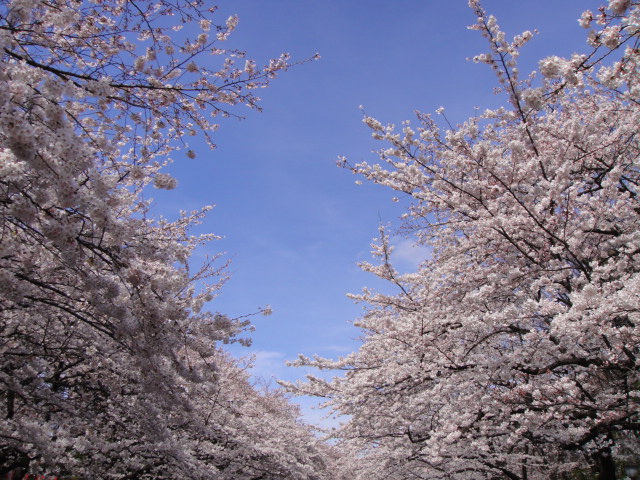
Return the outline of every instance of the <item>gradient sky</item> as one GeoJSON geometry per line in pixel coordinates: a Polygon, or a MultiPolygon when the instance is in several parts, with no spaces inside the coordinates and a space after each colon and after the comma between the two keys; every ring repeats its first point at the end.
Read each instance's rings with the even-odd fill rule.
{"type": "MultiPolygon", "coordinates": [[[[483,109],[505,103],[505,98],[493,95],[494,77],[488,67],[465,60],[487,50],[480,33],[465,28],[476,20],[463,0],[218,0],[220,24],[231,14],[239,14],[240,24],[225,46],[244,50],[260,64],[287,51],[298,61],[319,53],[322,59],[296,67],[280,75],[268,89],[260,91],[264,113],[245,111],[246,120],[222,119],[217,136],[218,148],[211,153],[203,143],[190,142],[198,156],[195,160],[179,159],[170,169],[180,182],[177,189],[169,193],[154,192],[156,211],[171,217],[180,209],[194,209],[207,204],[217,205],[199,230],[225,236],[207,247],[211,254],[224,251],[231,260],[231,278],[208,308],[236,317],[270,304],[275,312],[269,317],[256,316],[253,346],[240,352],[256,355],[255,377],[289,379],[302,378],[305,372],[285,367],[283,361],[297,358],[298,353],[336,357],[357,349],[359,331],[351,324],[363,311],[344,295],[361,291],[364,286],[381,287],[380,281],[358,269],[357,262],[370,259],[370,244],[381,222],[396,226],[404,204],[391,202],[392,192],[376,185],[355,185],[356,177],[335,165],[338,155],[346,155],[351,161],[375,160],[372,150],[384,146],[370,139],[370,132],[362,123],[359,105],[381,122],[398,124],[412,117],[415,109],[430,113],[443,105],[450,122],[457,123],[474,114],[474,106],[483,109]]],[[[591,0],[486,0],[483,4],[510,36],[538,28],[540,33],[523,49],[520,68],[524,74],[537,67],[537,60],[549,55],[565,56],[586,50],[585,33],[576,22],[582,10],[599,6],[591,0]]],[[[396,238],[396,260],[401,270],[413,270],[428,251],[412,248],[410,239],[396,238]]],[[[316,422],[321,415],[308,410],[309,401],[303,401],[305,418],[316,422]]]]}

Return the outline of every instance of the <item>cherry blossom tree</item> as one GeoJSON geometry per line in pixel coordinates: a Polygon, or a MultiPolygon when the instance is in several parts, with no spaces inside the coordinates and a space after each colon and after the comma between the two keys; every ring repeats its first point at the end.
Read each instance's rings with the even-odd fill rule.
{"type": "Polygon", "coordinates": [[[145,479],[178,478],[335,478],[321,457],[324,451],[282,399],[253,391],[245,373],[219,351],[218,342],[241,341],[249,322],[204,310],[226,277],[216,255],[200,269],[190,270],[188,260],[193,249],[216,237],[209,235],[194,237],[188,232],[209,209],[184,213],[175,221],[152,218],[143,190],[150,188],[172,189],[176,181],[161,168],[171,161],[171,153],[194,157],[184,138],[202,131],[212,148],[217,118],[237,114],[238,105],[258,109],[256,92],[289,65],[286,54],[261,67],[238,51],[224,49],[224,42],[238,22],[235,16],[216,24],[215,8],[205,1],[161,0],[8,0],[0,4],[0,344],[2,359],[0,366],[0,475],[18,468],[34,473],[81,478],[145,479]],[[207,65],[199,60],[206,53],[207,65]]]}
{"type": "Polygon", "coordinates": [[[550,57],[540,61],[540,74],[522,78],[516,68],[519,51],[534,35],[527,31],[510,40],[476,0],[469,0],[477,21],[471,28],[480,31],[490,45],[489,51],[473,59],[494,69],[507,106],[488,111],[454,127],[443,117],[417,113],[417,126],[405,121],[400,130],[365,115],[374,137],[387,145],[379,151],[379,163],[342,164],[369,180],[410,196],[412,203],[404,217],[405,227],[434,252],[415,273],[400,274],[389,261],[392,248],[384,228],[373,252],[381,261],[363,267],[398,287],[396,296],[368,291],[353,297],[368,304],[366,315],[355,323],[365,331],[360,350],[336,361],[302,356],[297,364],[345,371],[344,376],[328,380],[312,377],[306,382],[288,386],[294,391],[323,397],[334,411],[349,417],[333,435],[357,463],[355,478],[434,479],[530,479],[569,478],[592,469],[601,480],[619,478],[616,468],[640,455],[640,382],[637,359],[640,354],[640,138],[640,2],[627,0],[613,0],[597,12],[586,11],[578,21],[588,32],[589,53],[568,58],[550,57]]]}

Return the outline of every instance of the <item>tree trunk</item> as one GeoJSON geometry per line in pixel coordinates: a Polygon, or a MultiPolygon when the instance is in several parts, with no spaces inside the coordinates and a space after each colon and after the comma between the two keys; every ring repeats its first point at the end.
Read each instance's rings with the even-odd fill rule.
{"type": "Polygon", "coordinates": [[[612,457],[610,449],[607,449],[601,452],[600,452],[594,456],[599,473],[598,480],[616,480],[616,467],[612,457]]]}
{"type": "Polygon", "coordinates": [[[15,401],[15,392],[11,390],[8,390],[7,393],[6,406],[7,404],[7,411],[5,419],[12,419],[14,415],[15,401]]]}

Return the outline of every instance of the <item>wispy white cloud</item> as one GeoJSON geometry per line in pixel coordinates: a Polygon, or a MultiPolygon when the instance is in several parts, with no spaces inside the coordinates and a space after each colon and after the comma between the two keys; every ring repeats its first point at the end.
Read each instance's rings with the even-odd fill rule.
{"type": "MultiPolygon", "coordinates": [[[[348,353],[353,351],[354,349],[353,345],[329,345],[327,346],[323,346],[322,349],[324,351],[338,353],[348,353]]],[[[348,330],[351,331],[351,328],[348,330]]]]}
{"type": "Polygon", "coordinates": [[[251,375],[258,380],[267,384],[275,382],[275,380],[291,376],[287,370],[290,370],[285,364],[287,359],[285,353],[274,351],[257,351],[252,352],[253,360],[250,370],[251,375]]]}
{"type": "Polygon", "coordinates": [[[408,238],[400,238],[396,237],[392,239],[392,244],[394,248],[391,258],[394,265],[397,269],[403,272],[412,272],[416,270],[420,264],[432,257],[432,248],[425,246],[415,244],[415,240],[408,238]]]}

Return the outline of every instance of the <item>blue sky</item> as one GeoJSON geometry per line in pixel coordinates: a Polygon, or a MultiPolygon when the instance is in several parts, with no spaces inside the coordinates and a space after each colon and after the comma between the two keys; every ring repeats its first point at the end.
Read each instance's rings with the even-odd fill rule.
{"type": "MultiPolygon", "coordinates": [[[[489,68],[465,60],[487,49],[480,34],[465,28],[476,20],[463,0],[218,0],[220,24],[231,14],[239,14],[240,24],[225,46],[244,50],[260,63],[287,51],[298,61],[320,53],[321,59],[291,69],[275,80],[270,88],[261,91],[263,113],[246,111],[246,120],[223,119],[216,139],[219,148],[210,153],[203,142],[190,142],[198,156],[195,160],[179,159],[171,168],[180,186],[170,193],[154,192],[156,211],[172,217],[180,209],[194,209],[206,204],[217,204],[200,230],[225,236],[207,247],[211,253],[224,251],[231,260],[231,278],[209,308],[234,316],[245,315],[268,303],[275,310],[271,317],[256,316],[253,346],[242,353],[256,355],[255,376],[296,379],[305,373],[282,365],[300,354],[336,357],[357,349],[359,332],[351,324],[363,311],[344,295],[360,291],[365,286],[381,286],[371,275],[360,272],[356,262],[370,259],[370,244],[381,221],[397,226],[403,204],[391,202],[392,192],[373,185],[355,185],[356,177],[335,165],[338,155],[346,155],[351,161],[375,160],[372,150],[378,147],[361,121],[360,106],[383,123],[396,123],[412,118],[414,109],[432,113],[442,105],[453,124],[474,114],[474,106],[483,109],[504,103],[504,98],[493,95],[494,78],[489,68]]],[[[584,8],[596,9],[599,3],[587,0],[486,0],[483,6],[496,17],[509,36],[537,28],[540,33],[524,48],[520,68],[523,73],[535,68],[539,59],[549,55],[565,55],[586,50],[585,34],[576,21],[584,8]]],[[[402,270],[413,269],[427,251],[411,249],[411,240],[396,238],[396,259],[402,270]]],[[[307,419],[314,421],[319,417],[305,409],[307,419]]]]}

